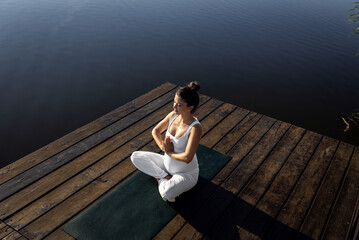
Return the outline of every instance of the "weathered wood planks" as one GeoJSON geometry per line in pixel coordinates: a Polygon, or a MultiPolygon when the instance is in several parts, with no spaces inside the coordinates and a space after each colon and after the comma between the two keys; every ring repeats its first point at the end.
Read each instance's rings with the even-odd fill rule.
{"type": "Polygon", "coordinates": [[[344,179],[342,183],[340,191],[338,195],[327,225],[323,235],[325,239],[338,239],[342,238],[347,235],[351,221],[352,221],[351,215],[359,195],[359,149],[357,146],[352,157],[344,179]],[[338,225],[337,223],[339,220],[342,224],[338,225]]]}
{"type": "MultiPolygon", "coordinates": [[[[178,213],[154,238],[159,239],[305,239],[343,239],[356,235],[359,188],[357,184],[359,180],[359,148],[290,124],[265,116],[201,95],[201,103],[195,115],[201,122],[203,129],[201,144],[233,157],[210,182],[199,179],[198,188],[190,202],[186,202],[177,209],[178,213]]],[[[129,158],[132,151],[140,150],[160,152],[151,135],[151,130],[172,108],[172,102],[177,85],[166,83],[106,115],[84,126],[10,165],[0,170],[0,238],[9,239],[74,239],[62,230],[62,226],[81,213],[137,172],[129,158]]]]}
{"type": "Polygon", "coordinates": [[[339,187],[344,174],[353,151],[353,146],[345,143],[341,142],[338,149],[335,154],[333,161],[328,170],[316,195],[314,202],[313,202],[300,230],[303,234],[310,237],[314,239],[320,238],[323,229],[327,221],[339,187]]]}
{"type": "Polygon", "coordinates": [[[10,240],[21,239],[25,239],[20,233],[16,231],[12,228],[4,223],[5,222],[0,221],[0,238],[4,240],[10,240]]]}
{"type": "Polygon", "coordinates": [[[292,189],[297,180],[310,158],[321,137],[319,134],[315,134],[311,132],[306,132],[299,144],[297,146],[276,177],[269,188],[256,206],[256,210],[251,213],[244,222],[239,232],[239,237],[245,239],[250,238],[253,234],[262,238],[264,238],[271,225],[279,212],[282,206],[292,189]]]}
{"type": "Polygon", "coordinates": [[[338,141],[327,137],[324,137],[320,143],[314,154],[293,190],[291,195],[282,209],[277,219],[268,236],[272,238],[294,238],[304,218],[308,208],[331,161],[338,145],[338,141]],[[291,216],[297,216],[294,218],[291,216]]]}
{"type": "Polygon", "coordinates": [[[262,164],[249,181],[240,193],[237,198],[222,215],[217,222],[217,223],[208,234],[209,237],[216,238],[224,237],[224,239],[229,239],[237,234],[238,228],[237,226],[242,226],[245,219],[253,210],[262,196],[264,194],[283,165],[304,134],[305,130],[294,126],[291,126],[271,152],[264,160],[262,164]]]}
{"type": "Polygon", "coordinates": [[[82,127],[36,151],[1,169],[0,170],[0,184],[1,184],[21,173],[38,164],[74,144],[91,135],[106,126],[129,114],[134,111],[167,92],[175,88],[176,86],[170,83],[166,83],[147,93],[109,113],[90,123],[82,127]]]}

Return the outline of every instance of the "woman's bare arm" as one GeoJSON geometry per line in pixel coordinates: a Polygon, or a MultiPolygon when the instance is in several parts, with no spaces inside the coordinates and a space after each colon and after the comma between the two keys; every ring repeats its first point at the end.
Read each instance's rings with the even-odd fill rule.
{"type": "Polygon", "coordinates": [[[170,152],[166,152],[171,158],[188,163],[190,163],[192,160],[195,154],[199,144],[201,135],[202,133],[202,129],[201,125],[198,124],[193,126],[189,134],[189,138],[187,144],[185,152],[179,153],[170,152]]]}
{"type": "Polygon", "coordinates": [[[156,143],[163,152],[164,150],[163,140],[161,134],[161,133],[166,130],[169,124],[170,120],[174,114],[174,112],[170,112],[161,122],[160,121],[152,131],[152,135],[156,143]]]}

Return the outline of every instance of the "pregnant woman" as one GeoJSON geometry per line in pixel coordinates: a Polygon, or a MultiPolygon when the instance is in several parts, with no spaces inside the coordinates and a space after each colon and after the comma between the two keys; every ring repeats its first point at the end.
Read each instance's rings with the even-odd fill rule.
{"type": "Polygon", "coordinates": [[[192,115],[197,107],[199,102],[199,96],[197,92],[200,88],[198,82],[191,82],[186,86],[181,88],[176,92],[174,100],[173,111],[166,116],[152,131],[152,135],[157,144],[164,153],[164,155],[145,151],[136,151],[132,153],[131,158],[132,163],[141,171],[157,179],[158,183],[159,192],[164,201],[174,202],[176,197],[195,186],[198,180],[199,172],[199,168],[196,153],[202,132],[202,128],[198,120],[192,115]],[[165,139],[163,140],[161,134],[166,129],[165,139]]]}

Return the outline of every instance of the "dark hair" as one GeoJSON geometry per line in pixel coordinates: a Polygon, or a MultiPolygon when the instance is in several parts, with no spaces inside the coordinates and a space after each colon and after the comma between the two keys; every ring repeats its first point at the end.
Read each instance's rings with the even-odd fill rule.
{"type": "Polygon", "coordinates": [[[176,93],[184,102],[186,102],[188,107],[190,106],[194,106],[194,107],[191,111],[192,114],[196,109],[199,103],[199,96],[197,92],[200,88],[200,85],[196,82],[193,81],[191,82],[185,86],[180,88],[176,93]]]}

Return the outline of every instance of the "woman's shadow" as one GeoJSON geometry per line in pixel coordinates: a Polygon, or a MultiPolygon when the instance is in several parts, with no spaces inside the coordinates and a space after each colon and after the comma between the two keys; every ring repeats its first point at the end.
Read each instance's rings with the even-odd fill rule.
{"type": "Polygon", "coordinates": [[[226,190],[216,185],[204,178],[200,176],[197,185],[189,191],[176,198],[176,202],[170,204],[188,223],[204,236],[210,239],[240,239],[238,232],[239,227],[244,229],[249,232],[254,234],[261,238],[272,239],[293,239],[297,237],[301,239],[312,239],[285,225],[268,215],[226,190]],[[273,234],[268,235],[267,230],[271,228],[273,234]]]}

